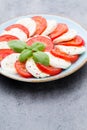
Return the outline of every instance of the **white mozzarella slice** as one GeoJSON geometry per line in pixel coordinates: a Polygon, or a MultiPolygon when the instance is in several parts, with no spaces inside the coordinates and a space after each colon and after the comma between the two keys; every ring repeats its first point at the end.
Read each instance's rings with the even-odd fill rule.
{"type": "Polygon", "coordinates": [[[75,30],[71,29],[70,30],[61,36],[53,40],[53,41],[55,44],[60,42],[67,41],[74,39],[77,34],[77,32],[75,30]]]}
{"type": "Polygon", "coordinates": [[[16,59],[17,61],[20,54],[18,53],[14,53],[12,54],[11,54],[5,57],[1,62],[1,67],[3,70],[4,71],[8,73],[16,74],[17,73],[14,65],[16,61],[16,59]]]}
{"type": "Polygon", "coordinates": [[[86,51],[86,48],[83,46],[79,47],[73,46],[68,46],[60,45],[56,45],[56,47],[60,49],[62,51],[70,55],[72,55],[81,54],[86,51]]]}
{"type": "Polygon", "coordinates": [[[24,18],[19,20],[15,23],[17,23],[20,24],[26,27],[29,31],[30,36],[31,36],[35,33],[36,29],[36,24],[34,20],[30,18],[24,18]]]}
{"type": "Polygon", "coordinates": [[[27,71],[33,75],[33,76],[37,78],[41,78],[49,76],[49,74],[44,73],[39,70],[34,61],[32,58],[29,58],[26,63],[26,67],[27,71]]]}
{"type": "Polygon", "coordinates": [[[48,20],[47,23],[47,27],[43,33],[40,35],[48,35],[52,32],[54,31],[57,26],[57,22],[54,20],[48,20]]]}
{"type": "Polygon", "coordinates": [[[51,54],[50,52],[46,52],[46,53],[49,57],[50,63],[50,65],[56,68],[61,68],[66,69],[71,66],[71,62],[69,62],[61,58],[56,57],[51,54]]]}
{"type": "Polygon", "coordinates": [[[0,42],[0,49],[10,49],[9,45],[8,47],[8,42],[4,41],[5,42],[0,42]]]}
{"type": "Polygon", "coordinates": [[[8,31],[5,31],[1,34],[3,35],[4,34],[8,34],[18,37],[20,40],[25,41],[27,38],[26,32],[25,34],[21,29],[17,28],[14,28],[8,31]]]}

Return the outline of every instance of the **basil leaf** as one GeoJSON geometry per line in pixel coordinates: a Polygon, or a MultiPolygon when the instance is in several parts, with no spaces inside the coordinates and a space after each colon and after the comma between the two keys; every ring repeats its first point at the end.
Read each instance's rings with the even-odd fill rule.
{"type": "Polygon", "coordinates": [[[26,48],[32,50],[32,47],[28,45],[26,45],[26,48]]]}
{"type": "Polygon", "coordinates": [[[30,57],[32,56],[32,51],[28,49],[26,49],[22,51],[19,57],[20,62],[24,62],[25,61],[30,57]]]}
{"type": "Polygon", "coordinates": [[[45,45],[43,43],[35,42],[37,43],[33,43],[32,46],[31,46],[33,51],[43,51],[45,49],[45,45]]]}
{"type": "Polygon", "coordinates": [[[46,53],[39,51],[38,52],[34,52],[33,54],[33,58],[36,63],[40,63],[46,66],[49,66],[49,57],[46,53]]]}
{"type": "Polygon", "coordinates": [[[26,43],[22,41],[16,40],[11,40],[13,41],[9,41],[8,44],[10,48],[14,50],[14,51],[19,53],[23,51],[26,47],[26,43]]]}

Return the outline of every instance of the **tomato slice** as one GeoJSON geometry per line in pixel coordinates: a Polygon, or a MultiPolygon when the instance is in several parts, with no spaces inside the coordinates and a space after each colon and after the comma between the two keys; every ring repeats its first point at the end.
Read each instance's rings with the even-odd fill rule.
{"type": "Polygon", "coordinates": [[[61,68],[55,68],[51,66],[46,66],[38,63],[36,64],[39,69],[43,72],[48,74],[53,75],[59,74],[62,70],[61,68]]]}
{"type": "Polygon", "coordinates": [[[63,34],[67,32],[68,30],[68,28],[66,24],[60,23],[59,23],[56,28],[49,36],[52,40],[53,40],[63,34]]]}
{"type": "Polygon", "coordinates": [[[39,35],[34,37],[33,37],[28,40],[27,43],[27,44],[31,46],[33,43],[38,42],[42,43],[46,45],[45,51],[51,51],[53,47],[53,43],[51,39],[45,36],[41,36],[39,35]]]}
{"type": "Polygon", "coordinates": [[[7,31],[12,30],[10,29],[18,28],[24,32],[24,34],[25,32],[27,36],[29,39],[29,33],[28,29],[24,26],[20,24],[15,24],[11,25],[4,29],[7,31]]]}
{"type": "Polygon", "coordinates": [[[74,39],[69,41],[57,43],[61,45],[72,46],[84,46],[85,42],[84,42],[83,38],[77,35],[74,39]]]}
{"type": "Polygon", "coordinates": [[[74,63],[77,59],[78,61],[79,55],[69,55],[64,52],[60,51],[61,50],[57,48],[53,48],[55,49],[52,49],[51,53],[55,56],[63,59],[69,61],[73,63],[73,61],[74,63]]]}
{"type": "Polygon", "coordinates": [[[15,36],[7,34],[3,34],[5,35],[0,36],[0,42],[7,41],[7,42],[11,40],[18,40],[20,39],[15,36]]]}
{"type": "Polygon", "coordinates": [[[16,70],[20,76],[27,78],[31,78],[32,76],[29,72],[28,73],[25,67],[25,63],[23,62],[21,62],[17,60],[15,63],[15,66],[16,70]]]}
{"type": "Polygon", "coordinates": [[[7,56],[15,52],[11,49],[0,49],[0,61],[3,59],[7,56]]]}
{"type": "Polygon", "coordinates": [[[40,34],[45,30],[47,26],[47,22],[46,19],[41,16],[35,16],[31,18],[36,22],[36,30],[35,34],[40,34]]]}

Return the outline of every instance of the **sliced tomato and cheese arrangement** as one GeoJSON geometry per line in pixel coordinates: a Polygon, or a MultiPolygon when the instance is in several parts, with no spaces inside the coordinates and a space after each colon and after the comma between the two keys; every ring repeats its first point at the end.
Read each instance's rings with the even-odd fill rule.
{"type": "Polygon", "coordinates": [[[7,72],[8,73],[16,74],[22,77],[27,78],[43,78],[55,75],[57,75],[66,69],[67,69],[79,59],[80,55],[84,53],[86,49],[85,47],[85,43],[84,39],[80,36],[79,36],[77,31],[71,28],[65,23],[58,23],[56,20],[52,19],[54,20],[47,19],[41,16],[34,16],[30,18],[25,18],[25,17],[18,20],[13,24],[6,27],[0,35],[0,66],[2,70],[7,72]]]}

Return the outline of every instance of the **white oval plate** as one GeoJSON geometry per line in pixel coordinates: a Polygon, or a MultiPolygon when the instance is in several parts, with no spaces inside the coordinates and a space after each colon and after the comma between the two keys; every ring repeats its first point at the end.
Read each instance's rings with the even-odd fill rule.
{"type": "MultiPolygon", "coordinates": [[[[10,74],[6,73],[8,72],[3,71],[1,67],[0,68],[0,74],[1,74],[9,78],[20,81],[29,82],[46,82],[55,80],[66,77],[67,76],[73,73],[79,69],[86,63],[87,59],[87,50],[86,52],[82,54],[78,60],[67,69],[63,71],[59,74],[57,75],[44,78],[38,78],[40,79],[34,78],[30,78],[26,79],[28,78],[23,78],[16,74],[15,75],[13,74],[8,73],[10,74]]],[[[83,38],[86,44],[85,47],[86,45],[86,50],[87,48],[87,31],[84,29],[78,24],[71,20],[67,18],[62,17],[53,15],[46,15],[40,14],[40,16],[42,16],[47,19],[51,20],[55,20],[59,23],[66,23],[70,29],[71,28],[72,28],[76,30],[78,34],[79,35],[83,38]]],[[[25,17],[31,17],[35,15],[26,15],[28,16],[24,16],[17,18],[14,19],[4,23],[0,26],[0,34],[3,30],[3,29],[10,25],[14,23],[18,20],[25,17]]]]}

